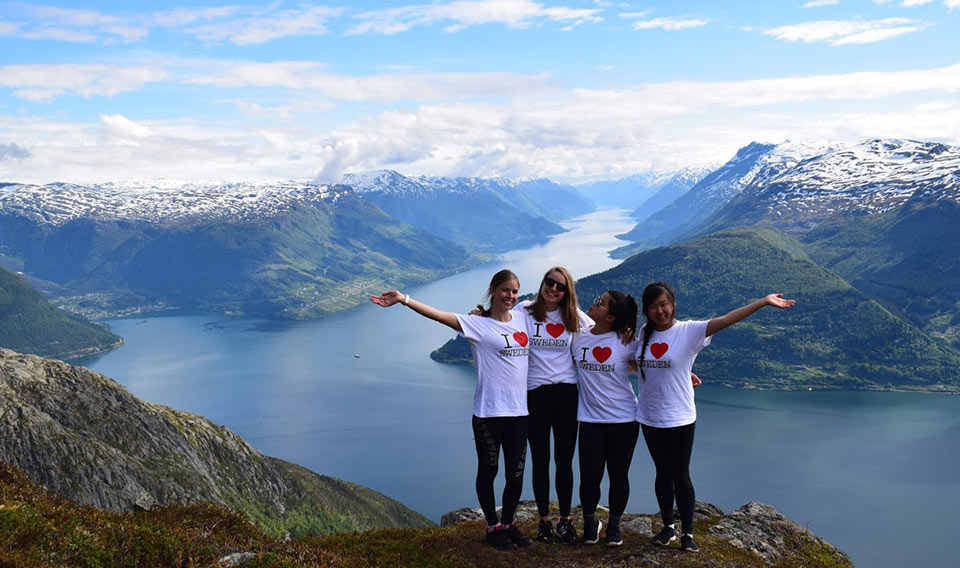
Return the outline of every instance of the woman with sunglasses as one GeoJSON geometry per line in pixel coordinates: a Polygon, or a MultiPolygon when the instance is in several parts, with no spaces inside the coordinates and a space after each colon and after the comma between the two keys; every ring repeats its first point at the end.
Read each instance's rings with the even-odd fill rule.
{"type": "Polygon", "coordinates": [[[519,303],[514,309],[525,317],[530,334],[530,358],[527,378],[528,438],[530,446],[534,495],[540,517],[537,540],[547,544],[555,542],[575,544],[578,536],[570,517],[573,489],[573,458],[576,446],[578,427],[577,415],[578,397],[577,376],[573,361],[570,356],[570,339],[574,334],[594,324],[578,307],[573,278],[565,268],[557,266],[550,269],[545,273],[535,299],[519,303]],[[556,533],[549,512],[550,494],[550,472],[551,430],[554,444],[555,480],[559,509],[556,533]]]}
{"type": "Polygon", "coordinates": [[[520,532],[512,520],[521,494],[526,454],[527,432],[527,381],[529,354],[529,331],[526,326],[526,319],[511,311],[517,301],[519,286],[518,277],[510,270],[501,270],[494,275],[487,290],[490,306],[477,315],[444,312],[395,290],[371,297],[373,303],[385,307],[401,303],[421,315],[450,327],[467,340],[474,355],[478,378],[475,392],[472,423],[478,460],[476,492],[487,523],[486,542],[499,550],[510,550],[531,544],[531,539],[520,532]],[[501,447],[504,457],[506,483],[503,492],[501,513],[498,518],[495,504],[494,483],[498,470],[501,447]]]}
{"type": "Polygon", "coordinates": [[[645,441],[656,469],[655,490],[664,527],[654,538],[655,543],[666,546],[677,538],[673,515],[674,498],[681,517],[681,550],[694,553],[699,550],[693,538],[693,520],[695,493],[689,474],[689,465],[693,447],[696,412],[694,392],[686,379],[700,350],[710,344],[712,335],[742,320],[767,305],[783,309],[794,306],[795,300],[783,299],[782,294],[772,294],[720,317],[704,321],[676,321],[676,293],[671,285],[661,282],[654,282],[645,287],[642,296],[642,309],[646,322],[641,331],[636,358],[640,373],[639,396],[636,419],[641,425],[645,441]]]}
{"type": "Polygon", "coordinates": [[[634,357],[637,347],[632,330],[636,327],[638,308],[634,298],[614,289],[598,296],[587,313],[595,322],[594,326],[575,335],[572,342],[572,354],[576,364],[579,378],[578,418],[580,422],[579,447],[580,477],[580,496],[584,519],[583,530],[583,544],[599,543],[602,524],[595,516],[600,497],[600,486],[605,468],[609,479],[609,520],[604,539],[608,546],[621,546],[620,518],[626,507],[629,496],[628,472],[639,433],[639,425],[635,420],[638,401],[628,377],[635,369],[634,357]]]}

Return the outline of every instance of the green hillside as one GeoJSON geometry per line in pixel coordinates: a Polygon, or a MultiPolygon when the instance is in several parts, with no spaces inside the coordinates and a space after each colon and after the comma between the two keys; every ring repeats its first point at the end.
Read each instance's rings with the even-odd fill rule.
{"type": "Polygon", "coordinates": [[[387,285],[407,285],[431,280],[470,267],[479,258],[459,246],[391,218],[370,201],[346,193],[333,202],[319,201],[293,205],[266,218],[196,219],[175,224],[165,224],[81,218],[58,226],[31,223],[23,217],[5,217],[0,220],[9,230],[0,230],[0,247],[22,263],[24,272],[59,285],[58,293],[64,304],[83,310],[116,312],[131,307],[158,305],[182,309],[252,315],[284,319],[314,318],[355,305],[366,294],[380,291],[387,285]]]}
{"type": "Polygon", "coordinates": [[[831,219],[801,237],[808,254],[817,262],[840,275],[857,288],[878,299],[890,310],[921,328],[950,342],[954,348],[960,348],[960,206],[956,202],[944,200],[928,204],[912,202],[897,210],[880,215],[831,219]]]}
{"type": "Polygon", "coordinates": [[[106,328],[59,310],[48,303],[29,283],[13,272],[0,268],[0,346],[17,351],[64,359],[69,359],[115,347],[122,342],[121,338],[111,333],[106,328]]]}
{"type": "Polygon", "coordinates": [[[797,306],[787,311],[765,309],[743,322],[718,334],[697,359],[696,370],[706,381],[744,387],[873,389],[878,388],[957,389],[960,385],[960,356],[944,342],[932,337],[807,257],[800,244],[784,234],[766,229],[732,229],[680,244],[646,251],[605,272],[577,281],[578,294],[584,303],[608,289],[619,289],[639,297],[646,283],[660,279],[676,286],[678,297],[677,311],[679,319],[706,319],[723,314],[768,293],[777,291],[797,300],[797,306]]]}

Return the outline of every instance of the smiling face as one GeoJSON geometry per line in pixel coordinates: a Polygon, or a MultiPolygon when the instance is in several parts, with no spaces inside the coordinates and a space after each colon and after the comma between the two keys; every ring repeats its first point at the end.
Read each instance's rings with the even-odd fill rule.
{"type": "Polygon", "coordinates": [[[659,295],[656,299],[647,306],[645,314],[649,322],[653,324],[654,328],[661,331],[670,327],[674,321],[675,305],[666,292],[659,295]]]}
{"type": "Polygon", "coordinates": [[[491,290],[491,310],[508,311],[516,304],[519,292],[519,284],[517,280],[511,278],[500,283],[495,289],[491,290]]]}
{"type": "Polygon", "coordinates": [[[561,272],[554,270],[545,277],[541,285],[539,293],[545,302],[547,311],[551,311],[557,308],[566,295],[568,283],[565,277],[561,272]]]}

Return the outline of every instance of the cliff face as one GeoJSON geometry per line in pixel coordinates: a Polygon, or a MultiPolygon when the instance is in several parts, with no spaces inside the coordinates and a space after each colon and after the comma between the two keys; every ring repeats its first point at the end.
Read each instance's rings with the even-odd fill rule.
{"type": "Polygon", "coordinates": [[[176,503],[215,502],[245,513],[271,533],[320,534],[379,527],[427,526],[431,521],[390,498],[363,487],[313,473],[305,469],[261,454],[233,432],[200,416],[141,401],[116,382],[98,373],[57,361],[0,349],[0,459],[22,469],[34,482],[79,503],[111,511],[129,511],[176,503]]]}

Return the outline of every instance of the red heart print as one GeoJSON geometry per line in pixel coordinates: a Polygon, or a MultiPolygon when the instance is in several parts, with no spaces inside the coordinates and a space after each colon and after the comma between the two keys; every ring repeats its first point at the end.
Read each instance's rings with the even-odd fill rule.
{"type": "Polygon", "coordinates": [[[612,354],[612,349],[608,347],[602,347],[598,346],[593,348],[592,353],[595,359],[600,363],[602,363],[608,359],[612,354]]]}
{"type": "Polygon", "coordinates": [[[668,350],[669,346],[665,343],[654,343],[650,345],[650,353],[657,359],[661,358],[668,350]]]}
{"type": "Polygon", "coordinates": [[[528,335],[524,332],[515,332],[512,337],[523,347],[527,346],[528,340],[528,335]]]}
{"type": "Polygon", "coordinates": [[[560,336],[564,332],[565,328],[564,324],[558,323],[559,324],[548,323],[546,326],[546,330],[551,337],[556,338],[560,336]]]}

